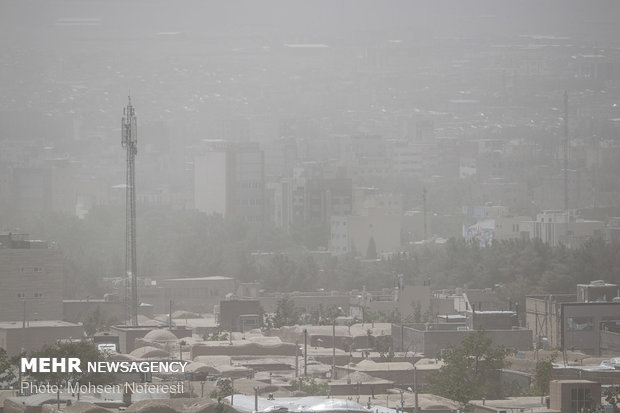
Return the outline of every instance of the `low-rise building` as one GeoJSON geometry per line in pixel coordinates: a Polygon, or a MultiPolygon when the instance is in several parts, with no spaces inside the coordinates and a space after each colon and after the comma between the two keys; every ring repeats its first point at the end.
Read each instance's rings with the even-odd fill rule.
{"type": "Polygon", "coordinates": [[[31,351],[40,349],[43,345],[54,345],[58,340],[65,339],[80,339],[84,337],[84,330],[82,325],[58,320],[51,320],[49,321],[40,321],[0,322],[0,348],[4,348],[9,356],[17,355],[22,351],[31,351]]]}
{"type": "Polygon", "coordinates": [[[402,216],[386,214],[384,209],[378,208],[369,208],[366,215],[344,215],[331,217],[329,249],[333,255],[340,255],[350,253],[369,258],[375,258],[384,254],[391,254],[401,250],[401,238],[402,216]]]}
{"type": "Polygon", "coordinates": [[[566,245],[572,248],[578,247],[590,238],[603,237],[604,233],[604,223],[600,221],[586,220],[577,218],[562,210],[546,210],[536,216],[536,221],[522,221],[519,225],[522,238],[529,239],[539,239],[543,242],[552,246],[566,245]]]}
{"type": "Polygon", "coordinates": [[[48,242],[37,240],[29,240],[27,234],[1,233],[0,238],[0,321],[59,320],[63,318],[63,310],[62,306],[64,279],[64,270],[62,253],[58,248],[52,248],[48,242]]]}
{"type": "Polygon", "coordinates": [[[605,347],[609,345],[609,340],[602,342],[602,336],[605,331],[605,323],[620,322],[620,301],[610,296],[617,292],[617,285],[594,280],[591,284],[581,284],[577,286],[577,295],[560,295],[530,296],[526,297],[526,327],[531,329],[534,333],[534,339],[537,346],[556,348],[566,350],[573,349],[580,350],[588,354],[599,355],[603,353],[605,347]]]}
{"type": "Polygon", "coordinates": [[[259,300],[253,299],[232,299],[219,301],[219,325],[224,329],[228,331],[245,332],[253,329],[258,328],[262,325],[263,311],[259,300]]]}
{"type": "Polygon", "coordinates": [[[577,413],[585,411],[596,411],[595,408],[601,404],[601,384],[585,380],[553,380],[550,384],[550,396],[544,399],[540,397],[511,397],[500,400],[473,400],[468,403],[473,407],[473,413],[492,413],[490,412],[502,413],[524,411],[536,413],[577,413]]]}
{"type": "MultiPolygon", "coordinates": [[[[427,357],[434,357],[448,346],[458,346],[467,335],[475,333],[475,330],[471,330],[466,324],[452,323],[441,323],[437,324],[425,323],[417,323],[415,324],[392,324],[392,333],[393,347],[395,351],[413,351],[417,353],[422,353],[427,357]]],[[[486,335],[491,338],[494,345],[502,345],[507,348],[519,350],[526,350],[532,347],[532,331],[520,328],[514,328],[507,330],[502,329],[494,330],[485,330],[486,335]]]]}
{"type": "Polygon", "coordinates": [[[171,300],[175,309],[181,309],[199,312],[207,312],[211,313],[216,305],[229,294],[234,294],[235,290],[235,281],[233,278],[220,276],[212,276],[210,277],[182,278],[166,279],[161,282],[165,292],[166,301],[171,300]]]}

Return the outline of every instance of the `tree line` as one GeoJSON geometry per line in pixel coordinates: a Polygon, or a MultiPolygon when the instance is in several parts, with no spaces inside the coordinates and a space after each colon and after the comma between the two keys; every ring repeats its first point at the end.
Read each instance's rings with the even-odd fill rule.
{"type": "MultiPolygon", "coordinates": [[[[454,237],[441,245],[430,244],[410,246],[389,258],[376,260],[364,260],[351,254],[338,256],[311,252],[300,238],[279,228],[266,225],[259,227],[194,211],[178,211],[165,208],[144,208],[138,216],[138,275],[155,279],[221,275],[233,277],[240,281],[259,281],[265,290],[285,292],[322,289],[326,290],[377,289],[396,286],[400,277],[408,284],[429,283],[435,289],[462,287],[469,288],[494,288],[513,302],[523,302],[526,294],[575,292],[575,284],[601,279],[611,282],[620,282],[620,243],[593,239],[574,249],[548,246],[539,240],[520,240],[497,241],[487,248],[454,237]]],[[[124,209],[119,207],[97,207],[83,219],[61,214],[46,215],[30,221],[26,228],[33,236],[54,242],[64,253],[68,297],[83,295],[100,296],[105,292],[100,281],[105,277],[120,277],[124,272],[124,209]]]]}

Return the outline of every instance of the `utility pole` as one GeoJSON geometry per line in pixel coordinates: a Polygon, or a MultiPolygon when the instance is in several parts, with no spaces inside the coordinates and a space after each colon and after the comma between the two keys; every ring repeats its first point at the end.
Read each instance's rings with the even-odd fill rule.
{"type": "Polygon", "coordinates": [[[336,328],[336,318],[334,315],[333,322],[332,328],[333,326],[332,334],[333,354],[332,361],[332,365],[331,380],[335,380],[335,375],[336,355],[336,336],[335,332],[336,328]]]}
{"type": "Polygon", "coordinates": [[[427,214],[426,197],[427,191],[425,187],[423,187],[422,198],[423,196],[423,216],[424,236],[424,240],[425,242],[428,238],[427,229],[427,214]]]}
{"type": "Polygon", "coordinates": [[[122,147],[126,149],[126,266],[125,264],[126,275],[128,279],[126,285],[126,300],[128,325],[138,326],[138,306],[137,283],[136,237],[136,203],[135,180],[135,159],[137,152],[137,120],[134,108],[131,103],[131,98],[129,97],[128,105],[124,108],[122,120],[122,147]]]}
{"type": "Polygon", "coordinates": [[[257,412],[258,410],[258,396],[259,388],[260,387],[256,386],[254,388],[253,386],[254,393],[255,391],[254,398],[254,411],[257,412]]]}
{"type": "Polygon", "coordinates": [[[296,348],[295,355],[295,378],[299,377],[299,344],[297,340],[295,343],[296,348]]]}
{"type": "Polygon", "coordinates": [[[172,310],[173,302],[171,299],[169,302],[169,328],[171,331],[172,327],[172,310]]]}
{"type": "Polygon", "coordinates": [[[304,329],[304,373],[304,377],[308,376],[307,375],[307,342],[308,334],[307,329],[304,329]]]}
{"type": "Polygon", "coordinates": [[[564,242],[566,246],[570,245],[568,231],[569,233],[569,225],[570,217],[568,199],[568,167],[569,145],[568,118],[568,94],[565,89],[564,96],[564,142],[563,165],[564,173],[563,177],[564,183],[564,211],[566,215],[565,231],[564,242]]]}
{"type": "Polygon", "coordinates": [[[564,175],[564,208],[565,212],[568,212],[568,157],[569,145],[568,122],[568,94],[566,90],[564,93],[564,145],[563,161],[564,175]]]}
{"type": "Polygon", "coordinates": [[[414,413],[419,413],[418,393],[417,382],[417,369],[414,364],[414,413]]]}

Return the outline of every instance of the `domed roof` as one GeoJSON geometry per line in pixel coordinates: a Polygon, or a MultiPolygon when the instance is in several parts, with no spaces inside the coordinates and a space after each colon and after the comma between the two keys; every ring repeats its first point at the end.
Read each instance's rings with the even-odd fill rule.
{"type": "Polygon", "coordinates": [[[146,347],[141,347],[132,351],[130,355],[138,359],[149,358],[165,358],[169,356],[167,352],[158,348],[150,346],[144,346],[146,347]]]}
{"type": "Polygon", "coordinates": [[[113,352],[109,354],[109,361],[132,361],[135,359],[131,356],[132,355],[113,352]]]}
{"type": "Polygon", "coordinates": [[[186,366],[185,371],[190,372],[201,373],[210,374],[217,373],[216,369],[203,363],[197,362],[193,362],[186,366]]]}
{"type": "Polygon", "coordinates": [[[171,341],[175,341],[179,339],[170,331],[165,329],[154,329],[145,335],[144,338],[145,340],[154,341],[165,341],[163,342],[171,341]]]}
{"type": "Polygon", "coordinates": [[[92,403],[82,402],[78,402],[70,406],[66,407],[65,412],[70,413],[112,413],[112,410],[101,407],[96,405],[92,403]]]}

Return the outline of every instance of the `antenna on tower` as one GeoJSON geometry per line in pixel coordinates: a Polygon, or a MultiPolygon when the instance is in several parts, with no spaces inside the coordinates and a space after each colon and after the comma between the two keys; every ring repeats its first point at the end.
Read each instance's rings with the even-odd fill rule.
{"type": "Polygon", "coordinates": [[[135,179],[135,157],[137,153],[137,120],[135,114],[135,110],[131,103],[131,98],[129,95],[128,100],[128,105],[124,108],[121,127],[122,135],[121,146],[126,149],[126,254],[125,267],[126,273],[125,294],[126,316],[129,325],[138,326],[137,268],[136,253],[136,234],[135,179]]]}
{"type": "Polygon", "coordinates": [[[568,212],[568,157],[569,145],[568,122],[568,94],[566,90],[564,93],[564,149],[563,158],[564,180],[564,209],[567,214],[568,212]]]}
{"type": "Polygon", "coordinates": [[[427,227],[427,211],[426,196],[427,192],[426,187],[423,187],[422,195],[423,199],[423,219],[424,239],[425,242],[428,238],[427,227]]]}
{"type": "Polygon", "coordinates": [[[565,89],[564,96],[564,143],[563,164],[564,196],[564,213],[566,214],[565,231],[564,240],[565,238],[565,245],[570,246],[569,231],[570,214],[569,209],[568,186],[568,167],[569,145],[568,116],[568,94],[565,89]]]}

